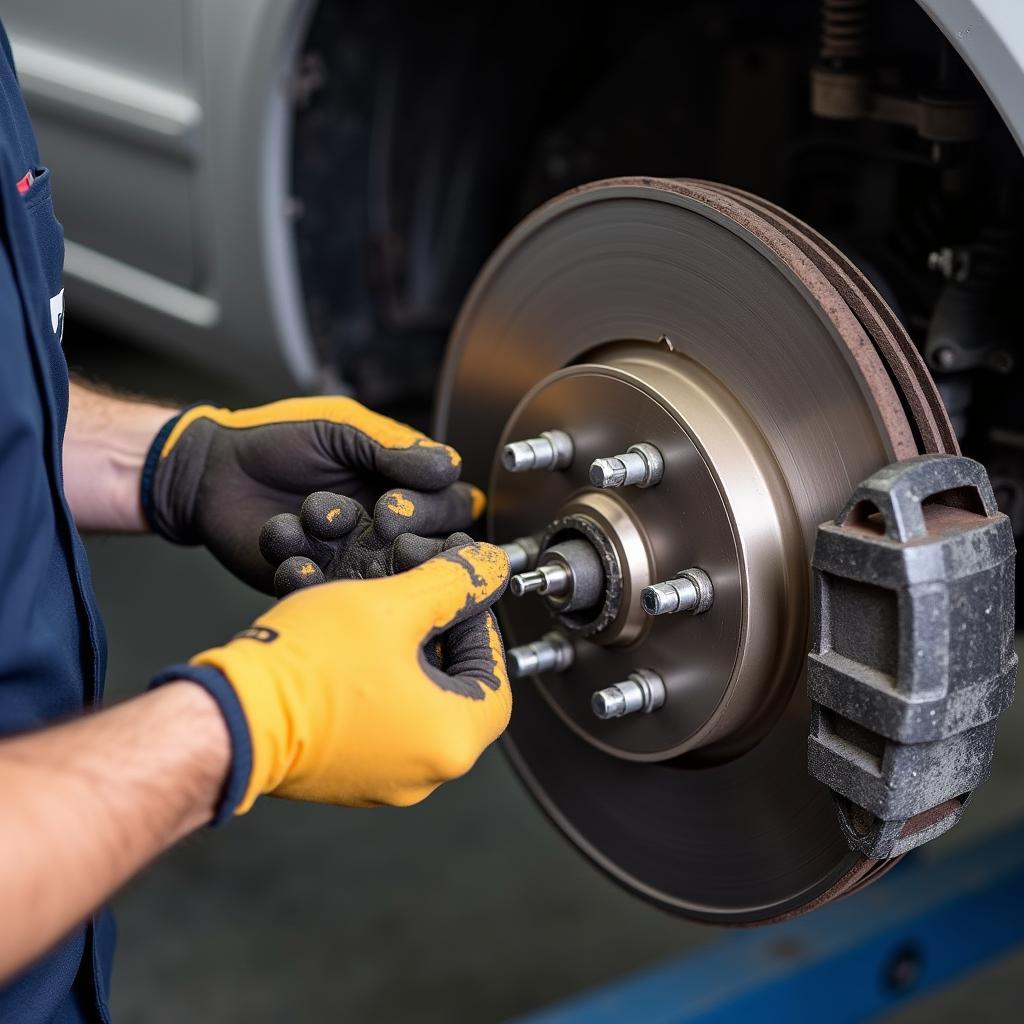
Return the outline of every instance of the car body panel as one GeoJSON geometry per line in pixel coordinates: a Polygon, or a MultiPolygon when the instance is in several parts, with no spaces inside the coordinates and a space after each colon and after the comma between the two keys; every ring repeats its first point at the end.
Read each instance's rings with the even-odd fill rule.
{"type": "Polygon", "coordinates": [[[43,155],[54,174],[57,211],[67,232],[66,274],[69,306],[143,344],[167,348],[254,383],[275,373],[307,387],[315,383],[316,369],[296,275],[289,216],[290,86],[294,61],[313,7],[311,0],[177,0],[145,5],[99,0],[77,5],[11,0],[3,12],[43,155]]]}

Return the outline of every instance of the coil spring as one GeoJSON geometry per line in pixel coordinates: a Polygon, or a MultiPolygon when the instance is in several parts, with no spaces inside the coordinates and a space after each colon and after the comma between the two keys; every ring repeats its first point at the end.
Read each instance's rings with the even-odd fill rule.
{"type": "Polygon", "coordinates": [[[868,0],[822,0],[821,13],[821,36],[820,59],[825,63],[856,61],[865,57],[868,44],[868,0]]]}

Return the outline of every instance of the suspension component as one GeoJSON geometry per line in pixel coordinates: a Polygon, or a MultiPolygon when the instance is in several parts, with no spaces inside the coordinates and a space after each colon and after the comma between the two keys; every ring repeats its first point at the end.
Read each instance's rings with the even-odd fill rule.
{"type": "Polygon", "coordinates": [[[664,459],[658,448],[648,443],[641,443],[630,446],[626,453],[615,456],[595,459],[590,468],[589,479],[594,486],[602,488],[615,488],[633,485],[643,488],[654,486],[660,482],[664,473],[664,459]]]}
{"type": "Polygon", "coordinates": [[[507,471],[516,473],[534,470],[562,470],[571,465],[574,453],[574,446],[571,436],[560,430],[548,430],[533,438],[511,442],[505,445],[502,452],[502,464],[507,471]]]}
{"type": "Polygon", "coordinates": [[[867,65],[870,30],[869,6],[866,0],[823,0],[821,11],[822,29],[818,63],[810,70],[810,108],[814,116],[835,120],[869,120],[911,128],[923,139],[938,143],[966,142],[978,137],[983,123],[984,108],[973,96],[954,92],[947,83],[940,82],[934,91],[911,96],[876,88],[867,65]]]}
{"type": "Polygon", "coordinates": [[[866,57],[868,45],[868,14],[866,0],[823,0],[821,8],[821,34],[819,58],[823,65],[834,67],[842,67],[852,62],[860,62],[866,57]]]}
{"type": "Polygon", "coordinates": [[[540,640],[512,648],[507,651],[507,659],[510,676],[516,679],[549,671],[561,672],[570,668],[574,662],[575,654],[572,644],[566,636],[558,631],[552,631],[545,634],[540,640]]]}
{"type": "Polygon", "coordinates": [[[663,706],[666,698],[666,689],[663,679],[657,673],[647,669],[641,669],[633,672],[623,681],[596,692],[592,695],[591,706],[596,717],[603,720],[618,718],[640,711],[648,714],[663,706]]]}
{"type": "Polygon", "coordinates": [[[641,593],[641,605],[648,615],[655,616],[685,612],[692,614],[700,614],[710,609],[714,599],[713,586],[707,573],[697,567],[680,572],[676,578],[646,587],[641,593]]]}

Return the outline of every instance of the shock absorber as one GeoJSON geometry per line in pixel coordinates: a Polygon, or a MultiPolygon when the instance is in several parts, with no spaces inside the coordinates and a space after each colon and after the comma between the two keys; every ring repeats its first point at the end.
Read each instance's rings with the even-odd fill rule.
{"type": "Polygon", "coordinates": [[[817,64],[811,69],[810,84],[811,111],[815,116],[836,120],[855,120],[866,116],[870,105],[870,84],[866,68],[869,43],[869,10],[867,0],[821,0],[821,37],[817,64]]]}
{"type": "Polygon", "coordinates": [[[859,67],[867,56],[868,40],[868,0],[821,0],[821,33],[819,59],[823,66],[836,70],[848,70],[859,67]]]}

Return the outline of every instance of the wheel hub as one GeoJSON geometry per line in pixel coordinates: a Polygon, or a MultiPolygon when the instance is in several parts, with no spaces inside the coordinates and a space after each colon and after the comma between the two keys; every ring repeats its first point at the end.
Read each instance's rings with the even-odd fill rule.
{"type": "Polygon", "coordinates": [[[619,343],[586,353],[580,362],[546,377],[526,395],[511,416],[495,455],[490,484],[493,537],[513,537],[543,528],[538,565],[568,539],[583,539],[604,568],[600,599],[568,612],[562,610],[573,590],[542,600],[506,601],[503,616],[509,644],[540,636],[554,613],[562,627],[587,639],[601,650],[581,655],[570,671],[543,675],[537,684],[554,711],[582,737],[607,753],[633,760],[664,760],[700,749],[709,757],[721,745],[749,742],[777,707],[780,692],[799,670],[807,619],[807,573],[799,527],[775,462],[749,417],[721,383],[662,339],[654,343],[619,343]],[[712,579],[716,600],[704,614],[652,617],[642,609],[641,591],[690,567],[698,567],[712,579]],[[601,720],[591,710],[592,695],[639,669],[653,671],[665,682],[666,694],[660,713],[601,720]],[[663,476],[655,487],[593,488],[589,471],[594,460],[625,450],[636,441],[653,446],[664,458],[663,476]],[[573,462],[560,472],[508,472],[500,456],[505,443],[554,428],[574,439],[573,462]],[[757,616],[743,615],[748,605],[763,609],[757,616]]]}

